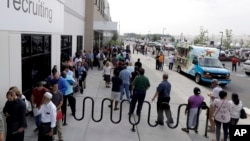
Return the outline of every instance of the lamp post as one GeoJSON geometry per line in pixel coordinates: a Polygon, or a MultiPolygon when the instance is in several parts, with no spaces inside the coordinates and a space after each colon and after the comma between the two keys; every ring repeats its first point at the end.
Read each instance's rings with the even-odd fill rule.
{"type": "Polygon", "coordinates": [[[221,33],[221,39],[220,50],[219,55],[221,52],[222,45],[223,39],[223,32],[219,32],[221,33]]]}
{"type": "Polygon", "coordinates": [[[166,28],[163,28],[163,36],[164,34],[164,30],[165,32],[166,28]]]}

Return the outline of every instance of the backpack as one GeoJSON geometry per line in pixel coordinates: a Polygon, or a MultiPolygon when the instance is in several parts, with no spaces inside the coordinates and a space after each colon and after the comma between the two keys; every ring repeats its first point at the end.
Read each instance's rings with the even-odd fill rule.
{"type": "Polygon", "coordinates": [[[104,60],[104,56],[102,52],[100,55],[100,59],[98,60],[104,60]]]}

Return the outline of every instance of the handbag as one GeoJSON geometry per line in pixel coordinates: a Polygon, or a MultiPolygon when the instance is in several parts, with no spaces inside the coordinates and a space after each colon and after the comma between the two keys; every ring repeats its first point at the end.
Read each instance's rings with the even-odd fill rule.
{"type": "Polygon", "coordinates": [[[216,112],[213,117],[213,120],[215,120],[215,117],[220,110],[225,101],[225,99],[222,104],[220,106],[216,112]]]}
{"type": "Polygon", "coordinates": [[[57,115],[56,119],[57,121],[62,119],[63,117],[62,111],[60,110],[61,111],[57,111],[57,115]]]}
{"type": "Polygon", "coordinates": [[[200,106],[200,107],[202,110],[206,110],[208,106],[207,105],[205,101],[203,101],[200,106]]]}
{"type": "Polygon", "coordinates": [[[246,119],[247,117],[247,115],[243,107],[240,112],[240,118],[242,119],[246,119]]]}

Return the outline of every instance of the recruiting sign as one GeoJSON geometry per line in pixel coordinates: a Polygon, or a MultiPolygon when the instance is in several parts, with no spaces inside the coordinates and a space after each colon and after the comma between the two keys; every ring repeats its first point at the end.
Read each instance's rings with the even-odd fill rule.
{"type": "Polygon", "coordinates": [[[45,32],[59,32],[57,33],[63,32],[64,14],[64,5],[63,3],[58,1],[59,0],[0,0],[0,30],[14,31],[18,31],[45,32]]]}

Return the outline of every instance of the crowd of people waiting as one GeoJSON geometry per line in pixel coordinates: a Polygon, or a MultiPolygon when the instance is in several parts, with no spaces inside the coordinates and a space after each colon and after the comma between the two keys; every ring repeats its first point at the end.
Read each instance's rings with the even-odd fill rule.
{"type": "MultiPolygon", "coordinates": [[[[93,54],[90,50],[87,54],[85,51],[76,54],[74,58],[70,57],[62,62],[60,72],[56,66],[52,67],[51,75],[47,78],[47,83],[39,82],[32,92],[31,101],[36,128],[34,132],[38,131],[38,141],[52,141],[55,134],[58,134],[59,141],[63,141],[62,125],[67,125],[66,118],[68,102],[73,116],[75,115],[76,109],[76,101],[73,94],[79,90],[82,95],[86,85],[86,79],[89,68],[93,69],[94,63],[97,63],[98,69],[103,71],[103,79],[105,82],[106,88],[111,88],[111,98],[113,102],[109,107],[119,111],[118,103],[122,101],[125,93],[128,101],[130,101],[129,115],[133,115],[137,103],[136,115],[140,116],[146,93],[150,86],[150,81],[145,75],[145,70],[142,66],[140,58],[133,64],[130,57],[130,49],[125,49],[123,50],[113,47],[97,50],[96,49],[93,54]]],[[[210,123],[209,132],[216,132],[216,141],[220,141],[220,135],[221,125],[223,125],[224,136],[223,140],[227,141],[229,129],[229,125],[236,125],[240,118],[240,112],[243,107],[243,105],[236,93],[232,94],[232,100],[228,101],[227,99],[227,92],[223,91],[219,85],[218,80],[214,79],[212,82],[213,91],[207,95],[211,98],[210,105],[210,111],[209,115],[210,123]]],[[[24,104],[26,100],[18,89],[17,87],[11,87],[6,95],[7,101],[4,107],[3,112],[6,117],[7,129],[6,141],[23,141],[24,137],[24,131],[27,126],[26,116],[27,104],[24,104]]],[[[168,80],[168,74],[164,73],[162,77],[162,82],[157,86],[155,94],[152,99],[153,102],[157,97],[157,113],[158,115],[156,123],[164,126],[164,122],[163,112],[165,112],[167,119],[167,124],[174,123],[171,113],[169,102],[170,102],[171,84],[168,80]]],[[[181,130],[189,133],[189,129],[197,127],[196,116],[200,114],[198,109],[202,104],[204,100],[204,97],[200,95],[202,91],[196,86],[193,91],[194,95],[190,96],[188,100],[188,106],[186,112],[189,116],[188,127],[181,130]]],[[[0,129],[0,141],[3,141],[3,135],[0,129]]],[[[194,132],[198,132],[196,128],[194,132]]],[[[161,64],[158,69],[161,69],[161,64]]]]}

